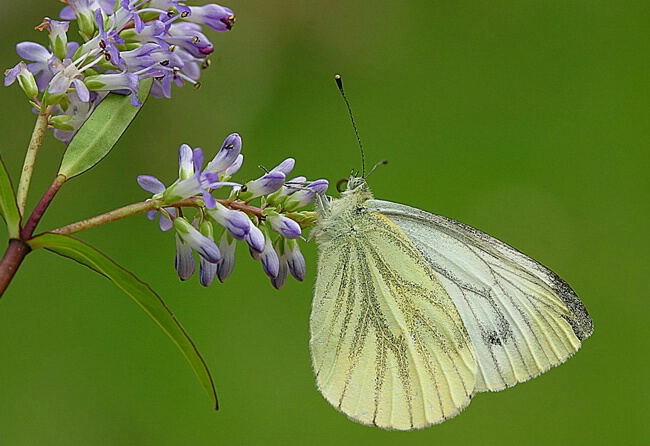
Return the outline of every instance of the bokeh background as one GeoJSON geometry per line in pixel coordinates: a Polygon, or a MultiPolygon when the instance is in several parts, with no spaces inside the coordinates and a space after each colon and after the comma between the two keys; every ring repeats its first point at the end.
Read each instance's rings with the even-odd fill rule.
{"type": "MultiPolygon", "coordinates": [[[[547,374],[503,392],[478,395],[460,417],[415,433],[390,432],[355,424],[334,409],[316,391],[308,349],[310,309],[317,251],[313,243],[303,246],[309,269],[305,283],[290,281],[282,291],[273,290],[260,267],[241,248],[232,277],[205,290],[195,278],[182,284],[173,270],[174,240],[142,216],[79,234],[157,289],[198,345],[216,380],[221,409],[216,413],[178,350],[136,305],[107,280],[73,262],[42,251],[29,256],[0,303],[0,445],[73,445],[532,444],[636,444],[648,442],[649,397],[648,356],[650,137],[650,3],[643,1],[590,2],[542,1],[274,1],[230,1],[238,18],[230,34],[209,34],[217,48],[200,90],[174,89],[172,100],[150,100],[112,153],[98,167],[65,185],[40,227],[50,229],[147,198],[135,181],[137,174],[154,174],[168,183],[176,179],[176,153],[181,142],[202,147],[210,157],[230,131],[242,134],[246,160],[239,179],[258,177],[258,164],[271,167],[289,155],[297,159],[296,173],[335,182],[360,166],[359,149],[332,75],[342,73],[370,165],[385,158],[390,161],[369,179],[376,196],[460,219],[513,245],[560,273],[580,295],[595,321],[595,333],[575,357],[547,374]]],[[[19,61],[13,46],[24,39],[45,42],[46,36],[33,30],[43,16],[57,17],[60,2],[4,0],[5,14],[0,15],[0,55],[6,69],[19,61]]],[[[1,153],[15,183],[34,120],[21,90],[0,88],[1,153]]],[[[64,147],[48,134],[36,171],[30,202],[32,207],[55,173],[64,147]]]]}

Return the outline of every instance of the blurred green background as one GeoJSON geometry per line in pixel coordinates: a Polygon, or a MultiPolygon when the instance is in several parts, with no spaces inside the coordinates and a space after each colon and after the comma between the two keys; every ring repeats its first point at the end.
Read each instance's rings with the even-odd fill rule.
{"type": "MultiPolygon", "coordinates": [[[[235,130],[242,135],[246,160],[239,179],[258,177],[260,164],[270,168],[289,155],[297,158],[296,174],[328,178],[332,184],[360,166],[359,153],[345,108],[332,77],[341,72],[364,144],[368,165],[385,158],[390,161],[369,179],[376,196],[452,217],[488,232],[546,264],[573,285],[594,318],[595,332],[573,359],[537,379],[500,393],[478,395],[459,417],[415,433],[388,432],[355,424],[331,407],[315,389],[308,348],[310,308],[317,248],[312,244],[302,246],[309,266],[305,283],[290,282],[279,293],[270,286],[259,265],[240,249],[234,273],[227,282],[203,289],[196,278],[181,284],[173,270],[174,239],[141,216],[80,234],[157,289],[198,345],[216,380],[221,410],[216,413],[178,350],[138,307],[105,278],[45,251],[30,254],[0,303],[0,445],[395,444],[637,444],[649,441],[648,321],[650,193],[649,166],[650,6],[649,2],[409,1],[262,2],[234,0],[228,4],[238,16],[234,30],[226,34],[207,33],[216,46],[211,69],[203,73],[201,90],[174,89],[172,100],[150,100],[114,151],[97,168],[65,185],[39,228],[46,231],[148,197],[135,183],[137,174],[153,174],[168,183],[176,178],[178,146],[184,142],[214,155],[226,135],[235,130]]],[[[57,17],[60,2],[4,0],[6,14],[0,15],[0,49],[4,68],[17,64],[14,44],[25,39],[45,43],[46,36],[33,30],[43,16],[57,17]]],[[[15,87],[0,89],[1,154],[16,183],[34,119],[22,92],[15,87]]],[[[49,134],[39,160],[29,202],[32,207],[55,173],[64,147],[49,134]]]]}

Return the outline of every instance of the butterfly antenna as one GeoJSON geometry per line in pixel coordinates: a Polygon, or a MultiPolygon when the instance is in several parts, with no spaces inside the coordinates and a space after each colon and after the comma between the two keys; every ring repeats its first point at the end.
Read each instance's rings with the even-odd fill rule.
{"type": "Polygon", "coordinates": [[[386,160],[381,160],[373,166],[373,167],[368,174],[364,177],[362,178],[366,179],[376,170],[378,166],[387,164],[389,162],[386,160]]]}
{"type": "Polygon", "coordinates": [[[347,107],[353,128],[358,141],[358,143],[361,153],[362,175],[360,176],[365,177],[365,158],[361,140],[357,129],[349,102],[346,96],[343,87],[341,75],[337,74],[335,76],[335,80],[339,90],[347,107]]]}

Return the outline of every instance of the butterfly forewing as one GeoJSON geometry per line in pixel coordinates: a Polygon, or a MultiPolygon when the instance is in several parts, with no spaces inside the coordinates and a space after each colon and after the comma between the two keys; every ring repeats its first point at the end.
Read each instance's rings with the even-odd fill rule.
{"type": "Polygon", "coordinates": [[[568,284],[547,268],[513,248],[486,234],[456,221],[399,204],[377,200],[368,200],[368,208],[384,215],[397,225],[414,244],[437,274],[441,283],[455,304],[472,341],[479,367],[475,391],[499,390],[535,376],[564,361],[579,349],[582,340],[593,332],[592,322],[585,308],[568,284]]]}
{"type": "Polygon", "coordinates": [[[319,268],[311,319],[311,351],[318,387],[329,402],[356,421],[392,429],[412,429],[440,422],[455,415],[468,404],[474,391],[477,366],[471,342],[456,307],[432,268],[420,252],[401,230],[382,215],[370,212],[363,204],[357,206],[352,195],[333,202],[332,212],[322,223],[317,240],[320,249],[319,268]]]}

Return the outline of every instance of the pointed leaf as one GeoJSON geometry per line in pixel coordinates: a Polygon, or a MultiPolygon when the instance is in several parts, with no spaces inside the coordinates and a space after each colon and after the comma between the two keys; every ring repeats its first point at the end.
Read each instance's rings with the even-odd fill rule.
{"type": "Polygon", "coordinates": [[[46,233],[31,239],[28,243],[32,249],[45,248],[60,255],[76,261],[90,268],[109,279],[129,295],[154,321],[173,341],[187,360],[211,400],[214,407],[218,409],[215,387],[208,369],[191,339],[163,301],[147,284],[139,280],[131,273],[91,246],[75,238],[58,234],[46,233]]]}
{"type": "Polygon", "coordinates": [[[66,150],[58,173],[69,179],[82,173],[91,168],[104,158],[112,149],[144,104],[150,90],[152,82],[151,78],[140,82],[138,97],[143,103],[141,107],[134,107],[130,102],[130,97],[113,93],[108,94],[97,107],[75,135],[66,150]]]}
{"type": "Polygon", "coordinates": [[[10,240],[19,238],[20,225],[21,217],[17,205],[15,194],[11,182],[11,180],[2,159],[0,157],[0,212],[7,225],[10,240]]]}

